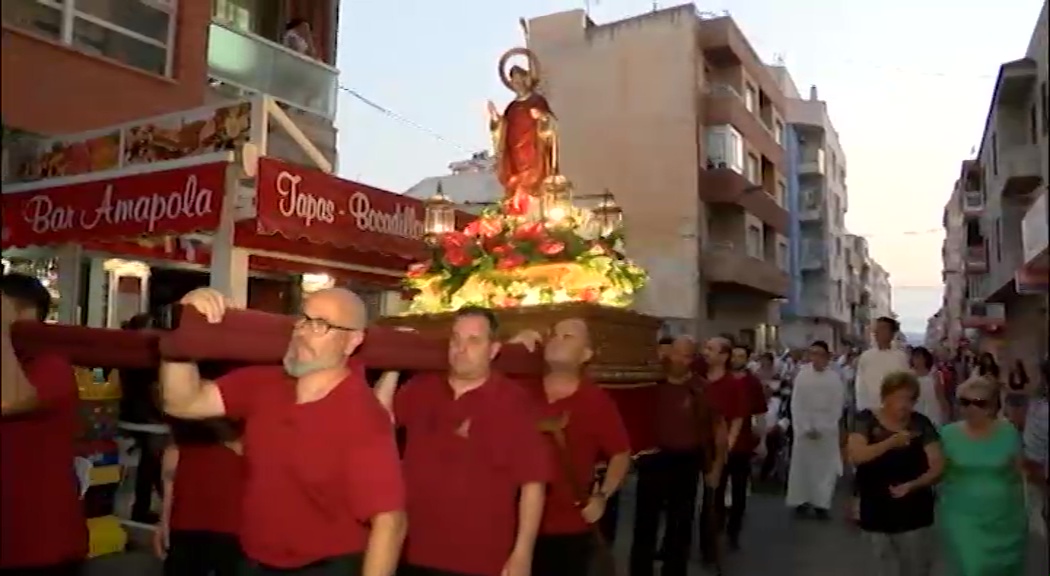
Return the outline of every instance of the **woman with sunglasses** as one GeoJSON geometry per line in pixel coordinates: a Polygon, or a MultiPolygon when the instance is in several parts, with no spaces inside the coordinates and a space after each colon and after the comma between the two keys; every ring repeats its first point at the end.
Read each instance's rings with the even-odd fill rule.
{"type": "Polygon", "coordinates": [[[1024,573],[1027,525],[1022,474],[1022,445],[1020,435],[1013,425],[997,417],[999,406],[998,382],[979,375],[962,384],[957,391],[961,420],[942,428],[942,440],[946,462],[942,484],[939,514],[949,554],[960,576],[1016,576],[1024,573]]]}

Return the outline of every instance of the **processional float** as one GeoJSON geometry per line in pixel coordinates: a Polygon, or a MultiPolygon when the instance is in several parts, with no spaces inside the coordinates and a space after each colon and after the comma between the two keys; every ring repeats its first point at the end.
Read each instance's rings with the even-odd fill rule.
{"type": "MultiPolygon", "coordinates": [[[[540,90],[540,65],[534,53],[522,47],[507,51],[499,61],[499,77],[515,96],[502,112],[490,101],[488,111],[496,174],[505,194],[462,230],[455,228],[456,203],[439,189],[426,203],[425,234],[430,259],[409,266],[405,285],[415,293],[406,315],[380,319],[369,331],[357,358],[369,369],[440,370],[447,366],[446,341],[455,310],[470,305],[494,309],[506,337],[526,329],[544,331],[559,320],[577,316],[589,322],[596,350],[590,369],[592,379],[608,387],[620,407],[637,449],[650,446],[651,395],[649,385],[658,374],[655,351],[659,320],[626,309],[647,279],[645,271],[625,257],[622,212],[609,192],[577,195],[571,181],[560,171],[557,117],[540,90]],[[596,200],[590,209],[576,205],[575,200],[596,200]],[[524,58],[526,64],[508,66],[513,58],[524,58]]],[[[192,310],[171,309],[166,331],[136,332],[68,326],[16,324],[12,336],[17,352],[25,354],[48,350],[67,355],[76,366],[134,368],[157,366],[161,359],[214,360],[242,363],[280,363],[289,342],[293,318],[254,311],[230,311],[222,323],[210,324],[192,310]]],[[[497,360],[497,369],[513,375],[540,374],[543,360],[519,346],[507,346],[497,360]]]]}

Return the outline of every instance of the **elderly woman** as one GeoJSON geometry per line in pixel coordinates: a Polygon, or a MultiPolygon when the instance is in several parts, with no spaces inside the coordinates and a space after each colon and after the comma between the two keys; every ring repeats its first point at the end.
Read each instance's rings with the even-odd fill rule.
{"type": "Polygon", "coordinates": [[[957,399],[962,419],[941,429],[946,462],[939,512],[949,554],[960,576],[1016,576],[1024,573],[1027,523],[1022,475],[1022,447],[1020,435],[1013,425],[997,417],[999,406],[998,383],[984,376],[977,376],[963,383],[957,390],[957,399]]]}
{"type": "Polygon", "coordinates": [[[848,438],[847,451],[851,463],[856,466],[856,483],[859,499],[859,525],[873,548],[878,576],[928,576],[932,571],[931,528],[934,522],[935,500],[932,485],[937,482],[943,468],[943,459],[937,429],[928,418],[914,409],[920,394],[920,385],[915,375],[909,372],[892,372],[883,379],[880,390],[881,404],[879,408],[858,412],[848,438]]]}

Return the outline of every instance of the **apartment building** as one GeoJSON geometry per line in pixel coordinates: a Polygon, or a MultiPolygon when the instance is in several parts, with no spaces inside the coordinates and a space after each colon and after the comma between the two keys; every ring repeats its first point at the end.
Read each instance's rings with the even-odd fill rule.
{"type": "Polygon", "coordinates": [[[665,318],[674,331],[704,335],[730,333],[761,347],[775,339],[779,300],[788,296],[789,217],[786,208],[785,99],[777,83],[732,18],[701,14],[691,4],[658,10],[606,24],[595,24],[582,9],[536,17],[528,22],[528,45],[543,63],[543,89],[560,120],[562,168],[583,193],[610,190],[624,210],[628,235],[627,252],[649,270],[652,280],[639,305],[642,310],[665,318]]]}
{"type": "Polygon", "coordinates": [[[1005,322],[1002,332],[982,339],[981,347],[998,353],[1003,361],[1019,359],[1028,363],[1031,370],[1046,353],[1048,342],[1047,315],[1048,265],[1046,253],[1046,203],[1050,123],[1050,91],[1048,87],[1047,3],[1044,4],[1025,56],[1001,65],[992,96],[975,168],[978,172],[983,208],[975,224],[983,251],[977,248],[977,237],[967,255],[968,265],[977,277],[971,283],[969,310],[971,316],[981,319],[1001,310],[1005,322]]]}
{"type": "Polygon", "coordinates": [[[871,268],[871,315],[874,320],[880,317],[896,317],[893,309],[892,290],[890,275],[884,267],[877,262],[872,261],[870,266],[871,268]]]}
{"type": "Polygon", "coordinates": [[[981,293],[988,269],[987,240],[981,231],[981,217],[985,209],[985,195],[982,189],[980,164],[973,159],[962,162],[952,193],[943,211],[942,222],[945,232],[945,238],[942,244],[942,278],[944,286],[941,309],[944,327],[944,338],[942,344],[947,350],[955,350],[960,346],[979,339],[981,335],[994,335],[1002,329],[1005,318],[1001,305],[988,305],[973,296],[981,293]]]}
{"type": "Polygon", "coordinates": [[[787,169],[787,204],[791,219],[790,254],[791,287],[787,304],[782,308],[781,341],[790,347],[802,347],[819,338],[834,345],[851,342],[851,331],[849,271],[850,248],[845,225],[848,197],[846,185],[846,157],[828,113],[826,102],[819,99],[816,86],[811,87],[807,98],[803,98],[786,68],[782,66],[769,66],[785,96],[787,169]]]}

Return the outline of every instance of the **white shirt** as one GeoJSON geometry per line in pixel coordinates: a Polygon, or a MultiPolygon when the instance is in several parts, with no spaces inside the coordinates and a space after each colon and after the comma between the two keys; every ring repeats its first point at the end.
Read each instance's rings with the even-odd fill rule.
{"type": "Polygon", "coordinates": [[[883,379],[890,373],[909,370],[909,360],[907,354],[899,348],[892,347],[888,349],[870,348],[862,353],[858,359],[857,364],[854,383],[856,407],[857,411],[868,410],[875,410],[881,406],[881,388],[883,379]]]}

